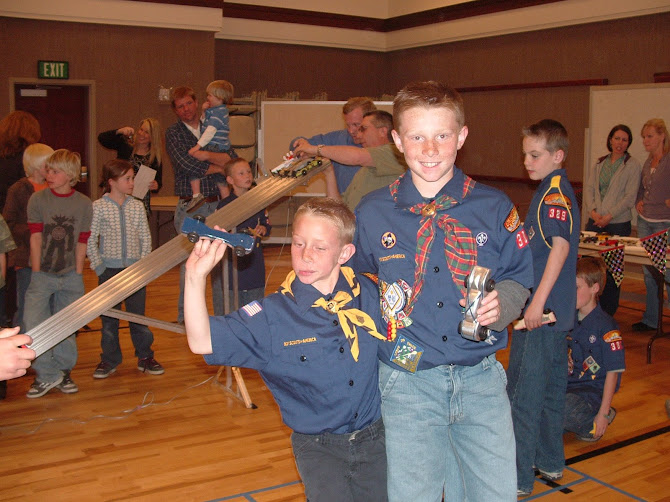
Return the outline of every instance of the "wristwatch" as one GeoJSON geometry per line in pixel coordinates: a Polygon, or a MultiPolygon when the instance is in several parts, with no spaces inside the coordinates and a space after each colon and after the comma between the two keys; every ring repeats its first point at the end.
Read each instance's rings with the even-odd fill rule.
{"type": "Polygon", "coordinates": [[[322,156],[321,149],[326,145],[322,144],[318,144],[316,152],[318,157],[320,157],[322,156]]]}

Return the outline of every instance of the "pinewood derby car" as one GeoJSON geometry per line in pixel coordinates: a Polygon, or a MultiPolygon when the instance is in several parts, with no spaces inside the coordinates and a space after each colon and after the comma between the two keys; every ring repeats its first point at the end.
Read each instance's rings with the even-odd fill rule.
{"type": "Polygon", "coordinates": [[[186,234],[187,239],[194,244],[202,237],[221,240],[232,247],[236,255],[240,257],[250,253],[253,249],[255,240],[254,237],[245,233],[236,233],[232,234],[214,229],[205,225],[203,216],[197,216],[194,218],[185,218],[181,229],[181,233],[186,234]]]}

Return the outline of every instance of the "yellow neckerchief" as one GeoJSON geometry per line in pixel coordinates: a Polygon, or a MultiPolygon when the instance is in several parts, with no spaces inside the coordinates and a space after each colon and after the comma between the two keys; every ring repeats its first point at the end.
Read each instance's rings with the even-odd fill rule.
{"type": "MultiPolygon", "coordinates": [[[[344,307],[355,297],[360,296],[360,285],[353,271],[350,267],[342,267],[341,271],[348,283],[352,291],[353,297],[348,293],[343,291],[338,291],[333,299],[327,301],[323,296],[317,300],[311,307],[320,307],[332,314],[337,314],[340,325],[349,343],[352,356],[356,362],[360,352],[358,340],[357,326],[361,327],[371,335],[381,340],[387,340],[376,329],[375,323],[369,315],[359,309],[344,307]]],[[[279,292],[285,295],[293,296],[291,285],[296,277],[295,272],[291,271],[287,276],[285,280],[280,287],[279,292]]]]}
{"type": "MultiPolygon", "coordinates": [[[[556,175],[551,178],[550,186],[544,193],[538,206],[537,213],[537,224],[543,240],[550,249],[554,248],[546,241],[542,228],[540,215],[540,211],[542,203],[547,195],[552,189],[556,188],[564,201],[568,200],[568,198],[564,196],[560,187],[560,175],[556,175]]],[[[565,201],[565,207],[569,216],[570,220],[570,235],[572,232],[573,224],[573,220],[571,211],[568,205],[565,201]]]]}

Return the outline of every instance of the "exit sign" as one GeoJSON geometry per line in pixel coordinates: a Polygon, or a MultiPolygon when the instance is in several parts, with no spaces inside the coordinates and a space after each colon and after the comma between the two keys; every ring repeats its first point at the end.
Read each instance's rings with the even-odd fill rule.
{"type": "Polygon", "coordinates": [[[40,60],[38,63],[38,78],[47,79],[69,79],[69,62],[65,61],[44,61],[40,60]]]}

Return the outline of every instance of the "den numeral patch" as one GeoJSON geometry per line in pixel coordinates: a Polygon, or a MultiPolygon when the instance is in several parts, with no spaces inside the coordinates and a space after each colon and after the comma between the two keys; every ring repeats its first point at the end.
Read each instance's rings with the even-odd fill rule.
{"type": "Polygon", "coordinates": [[[548,217],[554,219],[561,221],[567,221],[567,210],[558,208],[549,208],[548,217]]]}

